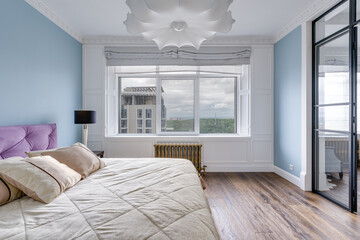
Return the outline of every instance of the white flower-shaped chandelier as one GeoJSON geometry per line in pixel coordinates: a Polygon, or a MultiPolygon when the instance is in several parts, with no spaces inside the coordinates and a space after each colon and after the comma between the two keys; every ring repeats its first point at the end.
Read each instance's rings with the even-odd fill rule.
{"type": "Polygon", "coordinates": [[[228,11],[229,6],[233,0],[127,0],[126,2],[132,13],[128,13],[126,21],[124,23],[127,27],[128,32],[132,34],[141,34],[147,40],[154,40],[160,49],[169,46],[175,46],[179,48],[183,46],[193,46],[198,50],[203,41],[210,39],[217,33],[225,33],[231,30],[232,24],[236,21],[232,18],[231,11],[228,11]]]}

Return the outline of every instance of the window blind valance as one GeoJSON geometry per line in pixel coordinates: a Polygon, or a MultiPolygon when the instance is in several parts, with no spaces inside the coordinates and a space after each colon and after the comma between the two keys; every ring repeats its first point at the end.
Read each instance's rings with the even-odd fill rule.
{"type": "Polygon", "coordinates": [[[151,47],[105,47],[104,50],[107,66],[125,66],[148,65],[197,65],[201,66],[210,65],[231,65],[250,64],[251,47],[203,47],[199,50],[188,48],[183,48],[179,49],[175,48],[169,48],[161,50],[151,47]]]}

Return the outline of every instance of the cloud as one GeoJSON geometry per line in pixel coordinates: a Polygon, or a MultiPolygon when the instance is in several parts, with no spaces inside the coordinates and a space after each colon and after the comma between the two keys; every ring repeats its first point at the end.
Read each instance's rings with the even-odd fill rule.
{"type": "Polygon", "coordinates": [[[229,108],[228,104],[222,103],[218,103],[220,104],[215,104],[213,107],[213,109],[222,109],[229,108]]]}
{"type": "MultiPolygon", "coordinates": [[[[204,78],[200,80],[200,118],[213,118],[216,113],[217,118],[234,118],[235,94],[235,83],[234,78],[225,78],[221,79],[217,78],[204,78]]],[[[162,86],[164,90],[162,95],[167,111],[167,118],[194,118],[194,80],[162,80],[162,86]]],[[[121,85],[122,89],[133,86],[156,86],[156,78],[123,78],[121,81],[121,85]]]]}

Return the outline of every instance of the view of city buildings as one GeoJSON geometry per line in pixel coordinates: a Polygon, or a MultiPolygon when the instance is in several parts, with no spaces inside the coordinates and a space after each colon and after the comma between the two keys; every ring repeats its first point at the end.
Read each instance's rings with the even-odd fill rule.
{"type": "MultiPolygon", "coordinates": [[[[121,93],[121,116],[119,130],[120,128],[120,133],[156,133],[156,86],[148,86],[146,87],[126,87],[121,93]]],[[[166,129],[166,107],[162,98],[161,105],[163,110],[162,113],[162,129],[166,129]]]]}
{"type": "Polygon", "coordinates": [[[248,86],[248,65],[220,66],[159,66],[116,66],[117,90],[116,94],[118,101],[115,105],[117,114],[116,121],[118,125],[116,132],[120,134],[160,134],[164,133],[183,134],[227,134],[246,133],[248,128],[248,111],[249,96],[248,86]],[[159,92],[157,86],[161,88],[159,92]],[[236,89],[240,88],[241,92],[236,89]]]}
{"type": "MultiPolygon", "coordinates": [[[[146,86],[142,87],[136,86],[138,87],[125,87],[120,95],[121,107],[121,114],[119,124],[119,132],[123,134],[156,134],[156,86],[146,86]]],[[[194,129],[194,118],[186,118],[175,117],[167,116],[167,109],[162,96],[161,101],[161,132],[185,132],[194,129]]],[[[234,133],[234,118],[217,118],[215,113],[213,118],[200,118],[200,133],[234,133]]],[[[164,94],[164,88],[160,89],[164,94]]]]}

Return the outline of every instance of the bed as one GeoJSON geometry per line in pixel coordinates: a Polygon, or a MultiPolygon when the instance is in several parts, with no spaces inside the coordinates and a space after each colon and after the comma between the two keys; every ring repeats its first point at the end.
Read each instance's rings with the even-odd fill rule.
{"type": "MultiPolygon", "coordinates": [[[[195,168],[190,161],[181,159],[133,158],[129,159],[117,158],[103,159],[107,166],[95,172],[64,192],[50,203],[45,204],[26,196],[8,203],[0,207],[0,239],[219,239],[208,204],[195,168]]],[[[50,149],[57,148],[56,125],[41,125],[6,127],[0,127],[0,159],[16,156],[24,156],[25,151],[50,149]]]]}

